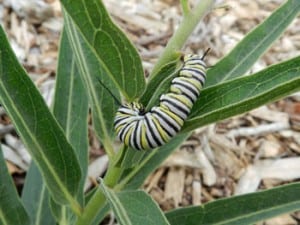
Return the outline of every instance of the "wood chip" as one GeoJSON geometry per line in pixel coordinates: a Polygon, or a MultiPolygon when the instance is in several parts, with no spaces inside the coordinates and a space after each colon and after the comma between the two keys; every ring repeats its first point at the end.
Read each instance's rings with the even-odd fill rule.
{"type": "Polygon", "coordinates": [[[173,199],[175,207],[178,207],[180,202],[182,202],[182,198],[184,189],[185,173],[185,170],[181,168],[177,168],[173,167],[171,169],[170,167],[169,173],[168,173],[165,185],[165,199],[173,199]]]}
{"type": "Polygon", "coordinates": [[[269,158],[278,156],[283,153],[284,150],[278,142],[277,140],[264,140],[261,146],[260,146],[259,150],[261,153],[261,157],[269,158]]]}
{"type": "Polygon", "coordinates": [[[265,225],[295,225],[300,224],[297,221],[288,214],[284,214],[286,215],[281,215],[279,216],[265,221],[265,225]]]}
{"type": "Polygon", "coordinates": [[[162,176],[165,171],[165,168],[163,167],[161,168],[160,168],[153,174],[149,177],[147,179],[144,183],[146,187],[145,191],[148,192],[150,192],[151,189],[158,186],[158,183],[162,176]]]}
{"type": "Polygon", "coordinates": [[[5,144],[1,144],[1,148],[3,152],[4,156],[5,159],[11,162],[15,165],[22,169],[23,171],[27,171],[29,167],[22,159],[20,155],[19,155],[12,149],[6,145],[5,144]]]}
{"type": "Polygon", "coordinates": [[[193,196],[192,201],[193,205],[200,205],[201,203],[201,195],[202,185],[200,180],[194,180],[192,184],[192,188],[193,192],[192,193],[192,198],[193,196]]]}
{"type": "Polygon", "coordinates": [[[108,162],[108,156],[106,155],[102,155],[104,156],[99,157],[95,160],[89,165],[88,170],[87,178],[84,185],[84,191],[86,191],[91,187],[94,182],[99,176],[103,175],[107,168],[108,162]]]}
{"type": "Polygon", "coordinates": [[[199,145],[197,148],[196,146],[195,152],[198,160],[202,166],[202,169],[201,169],[203,176],[203,183],[208,186],[212,186],[212,185],[216,184],[217,176],[213,166],[212,165],[200,147],[199,145]]]}
{"type": "Polygon", "coordinates": [[[244,127],[229,131],[227,134],[227,136],[233,138],[233,137],[248,136],[256,136],[265,135],[269,133],[279,132],[280,131],[285,130],[290,128],[290,125],[284,122],[274,122],[276,123],[267,124],[263,124],[256,127],[250,127],[244,128],[244,127]]]}
{"type": "Polygon", "coordinates": [[[247,193],[256,191],[262,179],[277,179],[283,181],[298,179],[300,178],[300,157],[293,157],[289,158],[270,160],[261,160],[257,161],[254,165],[249,165],[245,172],[240,179],[238,183],[235,191],[235,195],[247,193]]]}
{"type": "Polygon", "coordinates": [[[286,124],[289,124],[289,115],[287,114],[288,113],[271,110],[266,106],[262,106],[249,112],[249,114],[256,117],[257,118],[271,122],[278,122],[286,124]]]}

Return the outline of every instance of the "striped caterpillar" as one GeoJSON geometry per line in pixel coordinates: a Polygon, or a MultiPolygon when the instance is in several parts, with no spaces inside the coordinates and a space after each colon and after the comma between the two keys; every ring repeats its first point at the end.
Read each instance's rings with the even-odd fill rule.
{"type": "Polygon", "coordinates": [[[147,112],[145,112],[144,108],[139,102],[132,102],[121,105],[117,112],[114,122],[114,127],[119,138],[124,144],[138,150],[153,149],[166,143],[178,133],[181,129],[192,108],[195,101],[199,98],[200,92],[205,82],[206,76],[206,66],[203,60],[209,49],[208,49],[202,57],[195,55],[187,55],[183,57],[183,65],[178,74],[172,81],[169,90],[166,94],[161,95],[159,106],[154,106],[147,112]]]}

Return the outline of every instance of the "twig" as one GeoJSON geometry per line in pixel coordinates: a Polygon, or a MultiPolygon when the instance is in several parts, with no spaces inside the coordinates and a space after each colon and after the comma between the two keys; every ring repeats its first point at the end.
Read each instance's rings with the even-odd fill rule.
{"type": "Polygon", "coordinates": [[[274,123],[261,125],[257,127],[241,128],[229,131],[227,134],[227,136],[231,138],[235,137],[244,136],[249,136],[253,135],[254,136],[258,136],[263,135],[268,133],[272,133],[288,129],[290,128],[290,125],[287,123],[278,122],[274,123]]]}

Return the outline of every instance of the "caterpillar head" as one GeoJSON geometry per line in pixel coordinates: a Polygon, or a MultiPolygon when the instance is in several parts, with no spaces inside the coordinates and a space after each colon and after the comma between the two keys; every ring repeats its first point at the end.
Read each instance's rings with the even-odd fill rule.
{"type": "Polygon", "coordinates": [[[130,103],[126,103],[125,105],[128,109],[132,111],[132,114],[138,116],[143,115],[145,114],[145,110],[144,106],[140,103],[136,102],[132,102],[130,103]]]}

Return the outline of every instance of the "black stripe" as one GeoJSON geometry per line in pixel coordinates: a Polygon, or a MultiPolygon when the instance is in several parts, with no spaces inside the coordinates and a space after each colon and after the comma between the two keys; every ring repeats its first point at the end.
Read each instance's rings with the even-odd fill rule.
{"type": "Polygon", "coordinates": [[[134,146],[137,150],[141,150],[139,146],[137,140],[139,139],[137,138],[141,138],[142,137],[138,137],[138,131],[137,133],[139,125],[139,124],[141,121],[142,120],[138,120],[135,127],[132,136],[133,134],[133,142],[134,146]]]}
{"type": "Polygon", "coordinates": [[[195,101],[188,95],[185,93],[180,94],[183,95],[189,99],[192,103],[192,105],[195,101]]]}
{"type": "Polygon", "coordinates": [[[185,84],[180,83],[175,81],[173,81],[172,84],[176,84],[180,86],[182,86],[189,90],[190,91],[191,91],[197,98],[198,94],[196,91],[185,84]]]}
{"type": "Polygon", "coordinates": [[[200,77],[193,74],[191,74],[191,77],[190,77],[186,75],[182,74],[178,75],[183,77],[196,79],[197,81],[201,83],[201,84],[203,87],[206,77],[204,72],[196,69],[190,68],[182,68],[182,70],[180,72],[183,70],[185,70],[189,72],[194,72],[198,74],[205,79],[204,80],[204,81],[199,78],[200,77]]]}
{"type": "MultiPolygon", "coordinates": [[[[114,127],[119,126],[121,125],[124,119],[128,119],[126,118],[121,118],[114,120],[114,127]]],[[[125,122],[124,121],[124,123],[125,123],[125,122]]]]}
{"type": "Polygon", "coordinates": [[[156,111],[152,111],[151,109],[151,112],[157,115],[169,125],[169,126],[173,128],[173,129],[176,133],[180,130],[175,126],[174,125],[174,124],[169,121],[169,117],[173,122],[174,120],[174,123],[178,124],[179,128],[180,126],[181,125],[177,123],[176,120],[175,120],[169,116],[167,114],[167,118],[164,113],[158,110],[156,111]]]}
{"type": "MultiPolygon", "coordinates": [[[[173,137],[172,133],[170,133],[169,129],[166,128],[162,125],[164,124],[161,124],[161,128],[166,132],[169,137],[173,137]]],[[[155,114],[158,116],[158,117],[164,121],[165,121],[165,120],[161,118],[161,116],[156,113],[152,113],[155,114]]],[[[173,130],[177,133],[175,129],[173,130]]],[[[166,122],[168,125],[170,124],[166,122]]]]}
{"type": "Polygon", "coordinates": [[[187,105],[186,104],[186,103],[179,98],[174,97],[176,96],[170,96],[173,98],[185,105],[186,105],[187,108],[191,109],[193,106],[193,102],[194,102],[192,98],[191,100],[191,97],[183,93],[181,94],[177,94],[175,95],[182,96],[183,96],[187,98],[191,103],[191,108],[187,105]]]}
{"type": "MultiPolygon", "coordinates": [[[[168,103],[173,106],[177,109],[183,113],[187,116],[189,114],[189,110],[188,112],[185,108],[183,108],[175,103],[171,101],[168,99],[164,99],[161,101],[165,102],[169,102],[168,103]]],[[[185,118],[180,117],[180,115],[177,115],[176,112],[172,112],[184,120],[185,118]]],[[[176,100],[178,101],[177,98],[176,100]]]]}
{"type": "Polygon", "coordinates": [[[202,60],[199,58],[190,58],[185,61],[184,62],[185,66],[186,64],[191,65],[200,65],[204,67],[206,67],[206,65],[203,60],[202,60]],[[192,62],[195,61],[197,62],[192,62]]]}
{"type": "MultiPolygon", "coordinates": [[[[158,146],[159,142],[154,134],[154,132],[151,126],[150,125],[149,118],[145,116],[145,120],[147,125],[147,130],[149,130],[151,134],[151,136],[153,137],[154,143],[155,141],[158,146]]],[[[148,139],[148,143],[151,148],[153,148],[156,146],[153,146],[149,138],[148,136],[147,138],[147,131],[146,133],[146,138],[148,139]]]]}
{"type": "Polygon", "coordinates": [[[160,127],[158,127],[160,124],[158,120],[158,123],[155,123],[154,120],[157,119],[153,117],[155,116],[151,115],[152,120],[155,127],[156,127],[157,133],[156,131],[156,135],[155,139],[156,137],[159,143],[159,146],[163,145],[165,142],[158,128],[160,127]],[[163,140],[162,141],[161,143],[159,139],[163,140]]]}
{"type": "Polygon", "coordinates": [[[129,131],[128,129],[126,132],[126,130],[131,124],[132,123],[128,123],[122,128],[121,129],[119,133],[119,136],[122,142],[123,141],[124,143],[124,139],[122,137],[123,135],[127,136],[126,135],[129,131]]]}

